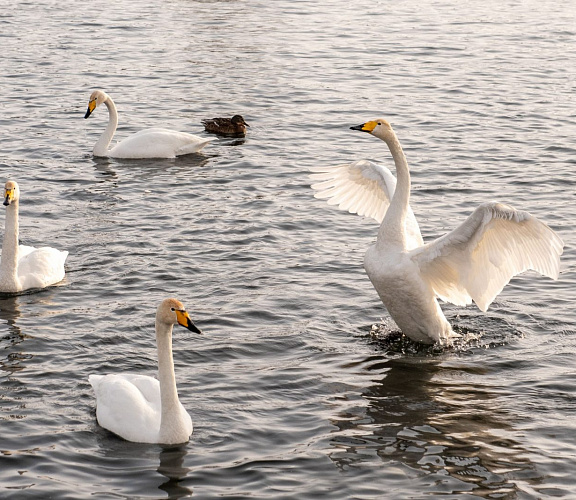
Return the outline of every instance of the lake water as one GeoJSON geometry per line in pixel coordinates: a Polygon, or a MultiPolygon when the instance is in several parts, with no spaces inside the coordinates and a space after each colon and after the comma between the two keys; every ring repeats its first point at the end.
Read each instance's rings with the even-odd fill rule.
{"type": "Polygon", "coordinates": [[[70,251],[65,282],[42,292],[0,297],[0,497],[10,499],[224,498],[231,499],[576,498],[576,260],[575,249],[576,191],[576,8],[573,2],[544,0],[432,1],[195,1],[191,0],[91,2],[5,1],[0,14],[0,131],[1,179],[14,178],[21,186],[20,238],[25,245],[50,245],[70,251]],[[307,169],[368,158],[393,166],[385,144],[348,128],[381,115],[393,122],[414,175],[412,204],[426,240],[452,229],[483,201],[495,199],[531,212],[558,232],[566,243],[558,282],[530,273],[514,278],[485,314],[474,307],[443,306],[449,321],[469,339],[453,349],[422,348],[403,340],[383,341],[395,328],[362,269],[363,252],[375,237],[378,225],[315,200],[307,169]],[[88,374],[126,371],[155,374],[154,313],[159,302],[170,295],[182,299],[205,336],[175,330],[174,353],[180,398],[196,426],[190,443],[171,447],[124,442],[98,426],[88,374]],[[240,113],[251,126],[246,140],[218,139],[201,153],[172,160],[119,161],[93,158],[91,151],[107,120],[105,107],[83,120],[90,93],[100,87],[113,97],[121,113],[117,139],[148,126],[162,126],[204,135],[200,119],[240,113]]]}

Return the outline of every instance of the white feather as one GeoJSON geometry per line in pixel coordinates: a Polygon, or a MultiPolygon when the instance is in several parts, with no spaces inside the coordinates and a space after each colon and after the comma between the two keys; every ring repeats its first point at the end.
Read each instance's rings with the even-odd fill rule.
{"type": "MultiPolygon", "coordinates": [[[[329,167],[314,167],[310,169],[313,173],[309,177],[316,182],[310,186],[316,191],[314,196],[319,199],[327,199],[329,205],[338,205],[339,209],[374,219],[379,223],[383,221],[396,187],[396,179],[387,167],[375,163],[368,160],[359,160],[352,163],[329,167]]],[[[406,230],[408,235],[410,249],[423,244],[419,227],[413,212],[410,208],[406,220],[406,230]]]]}
{"type": "Polygon", "coordinates": [[[446,301],[459,305],[471,304],[472,299],[482,311],[486,311],[491,303],[513,276],[528,270],[534,270],[553,279],[557,279],[559,272],[559,258],[562,253],[563,242],[550,228],[527,212],[517,210],[510,206],[495,202],[489,202],[481,205],[459,226],[451,232],[424,246],[412,251],[412,259],[418,264],[423,279],[427,280],[439,297],[446,301]]]}
{"type": "Polygon", "coordinates": [[[381,223],[376,244],[369,247],[364,260],[365,269],[386,308],[403,332],[414,340],[427,343],[437,342],[445,343],[455,336],[438,303],[437,297],[461,306],[474,301],[483,312],[514,275],[530,269],[554,279],[558,278],[563,242],[549,227],[526,212],[495,202],[481,204],[457,229],[424,246],[417,222],[409,205],[410,179],[408,164],[396,135],[387,120],[379,119],[353,128],[369,132],[386,142],[394,159],[398,177],[398,182],[386,167],[364,160],[335,167],[314,168],[311,178],[317,182],[311,186],[317,191],[315,197],[324,198],[341,209],[369,217],[381,223]]]}

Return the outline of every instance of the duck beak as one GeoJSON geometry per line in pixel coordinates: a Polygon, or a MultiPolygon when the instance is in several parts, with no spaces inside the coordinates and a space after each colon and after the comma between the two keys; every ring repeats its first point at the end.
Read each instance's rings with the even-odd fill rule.
{"type": "Polygon", "coordinates": [[[3,204],[5,206],[9,206],[11,203],[13,199],[13,190],[9,189],[5,189],[5,196],[3,204]]]}
{"type": "Polygon", "coordinates": [[[93,100],[89,102],[89,103],[87,111],[84,117],[85,119],[89,117],[96,107],[96,100],[93,100]]]}
{"type": "Polygon", "coordinates": [[[350,127],[350,129],[355,130],[362,131],[370,133],[373,131],[377,124],[377,122],[375,121],[370,121],[363,124],[356,126],[350,127]]]}
{"type": "Polygon", "coordinates": [[[176,310],[177,320],[180,325],[195,333],[202,334],[201,330],[196,327],[192,321],[188,313],[185,311],[176,310]]]}

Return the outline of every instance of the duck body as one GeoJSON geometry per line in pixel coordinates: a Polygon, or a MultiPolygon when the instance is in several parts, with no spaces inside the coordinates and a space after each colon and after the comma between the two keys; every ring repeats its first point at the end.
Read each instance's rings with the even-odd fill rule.
{"type": "Polygon", "coordinates": [[[179,156],[198,152],[214,139],[204,138],[191,134],[163,128],[152,128],[143,130],[133,134],[109,149],[110,144],[115,133],[118,123],[118,113],[114,102],[110,96],[101,90],[96,90],[91,95],[85,118],[88,118],[99,105],[105,104],[109,113],[109,121],[107,127],[94,146],[93,153],[95,157],[108,157],[126,159],[165,158],[173,158],[179,156]]]}
{"type": "Polygon", "coordinates": [[[51,247],[43,247],[37,248],[19,244],[19,223],[18,219],[20,192],[18,184],[14,181],[7,181],[5,186],[4,203],[6,207],[6,219],[4,237],[0,259],[0,292],[15,293],[32,289],[40,289],[57,283],[63,280],[65,275],[65,262],[68,255],[68,251],[61,251],[51,247]]]}
{"type": "Polygon", "coordinates": [[[159,305],[156,316],[156,336],[158,359],[158,379],[146,375],[121,373],[103,375],[93,374],[89,376],[89,381],[93,388],[96,396],[96,414],[99,425],[128,441],[143,443],[177,444],[187,442],[193,431],[192,419],[179,400],[176,383],[172,353],[172,329],[174,324],[179,324],[196,333],[202,333],[192,322],[182,303],[175,299],[166,299],[159,305]]]}
{"type": "Polygon", "coordinates": [[[397,180],[385,166],[364,160],[338,166],[314,168],[311,177],[317,181],[312,187],[317,190],[316,197],[328,199],[328,203],[338,205],[340,209],[374,218],[380,225],[375,244],[370,246],[365,255],[364,264],[366,272],[387,310],[404,334],[417,342],[447,344],[456,336],[440,307],[438,299],[462,306],[475,302],[482,311],[486,311],[491,303],[513,276],[527,270],[534,270],[553,279],[558,279],[560,256],[563,250],[563,242],[553,230],[527,212],[496,202],[486,202],[477,207],[468,218],[452,231],[428,243],[424,243],[418,224],[409,204],[411,184],[410,173],[404,152],[390,124],[385,119],[377,119],[352,128],[369,133],[383,140],[390,150],[396,167],[397,180]]]}
{"type": "Polygon", "coordinates": [[[206,131],[220,135],[242,137],[246,135],[246,127],[250,127],[249,126],[241,115],[235,115],[231,118],[221,118],[205,119],[201,121],[204,126],[206,131]]]}

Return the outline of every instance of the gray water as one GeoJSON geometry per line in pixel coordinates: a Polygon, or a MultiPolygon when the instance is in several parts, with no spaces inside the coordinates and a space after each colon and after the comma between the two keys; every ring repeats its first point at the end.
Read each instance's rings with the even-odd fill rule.
{"type": "Polygon", "coordinates": [[[171,1],[59,2],[3,2],[0,14],[0,166],[3,176],[21,183],[21,243],[69,250],[66,279],[60,285],[35,293],[0,297],[0,498],[222,498],[325,499],[422,498],[576,498],[576,311],[575,237],[576,195],[576,8],[572,1],[342,1],[171,1]],[[474,307],[443,306],[449,320],[466,340],[454,349],[422,348],[402,339],[385,340],[397,331],[362,269],[363,252],[376,236],[377,224],[314,200],[307,169],[370,157],[393,168],[384,143],[348,128],[381,115],[392,121],[413,170],[412,204],[426,240],[454,228],[480,203],[493,198],[531,212],[558,232],[566,244],[558,282],[528,272],[512,280],[485,314],[474,307]],[[190,443],[172,447],[126,443],[98,426],[88,374],[126,371],[155,374],[154,313],[159,301],[170,295],[182,299],[205,336],[175,329],[174,352],[180,398],[196,425],[190,443]],[[171,160],[122,161],[92,158],[92,147],[107,122],[105,107],[83,120],[90,92],[102,87],[114,98],[121,114],[117,139],[148,126],[162,126],[203,135],[200,119],[240,113],[251,126],[246,140],[219,139],[199,153],[171,160]]]}

